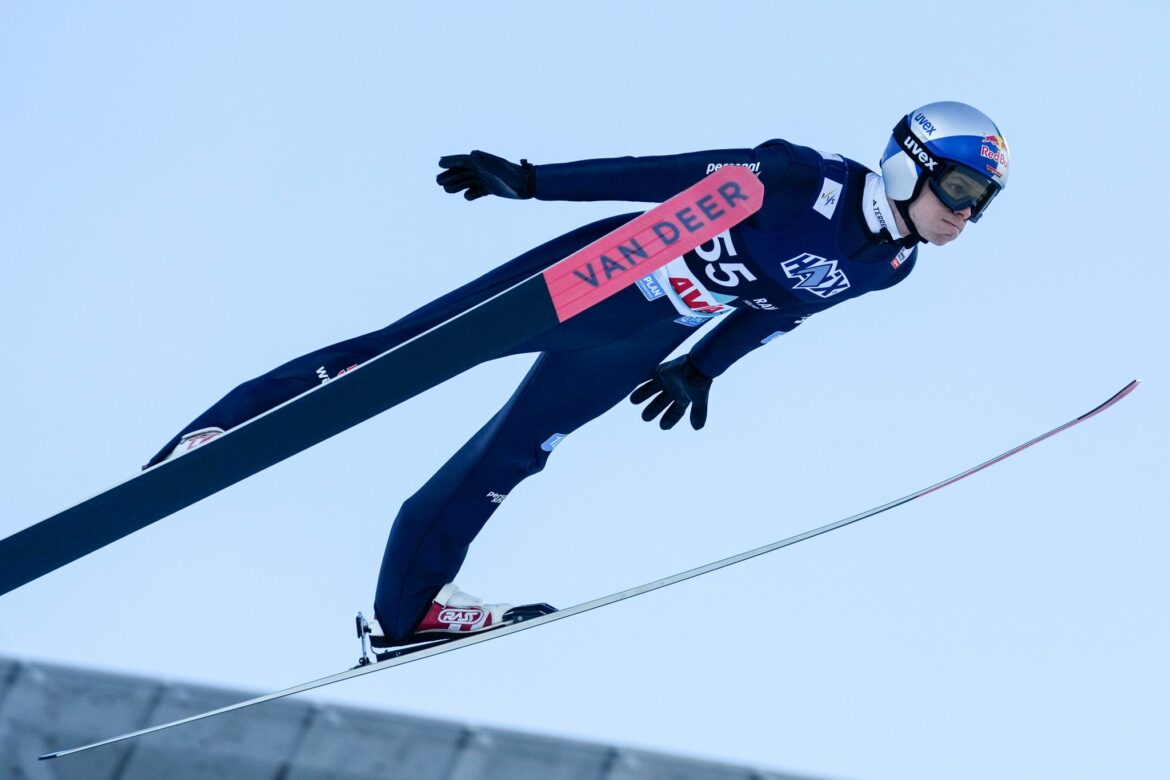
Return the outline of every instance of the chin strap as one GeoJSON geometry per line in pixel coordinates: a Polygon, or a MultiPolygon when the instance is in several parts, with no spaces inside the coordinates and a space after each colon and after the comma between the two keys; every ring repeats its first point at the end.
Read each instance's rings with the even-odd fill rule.
{"type": "Polygon", "coordinates": [[[919,243],[928,243],[918,231],[910,215],[910,205],[918,198],[927,182],[927,175],[921,175],[918,180],[910,198],[902,201],[892,201],[907,226],[908,231],[902,242],[906,247],[912,247],[919,243]]]}
{"type": "Polygon", "coordinates": [[[926,243],[925,239],[919,234],[909,212],[909,206],[913,199],[905,201],[894,201],[894,204],[906,225],[907,229],[907,234],[896,242],[904,245],[908,247],[912,247],[919,243],[926,243]]]}
{"type": "Polygon", "coordinates": [[[909,215],[909,205],[920,190],[917,186],[911,198],[904,202],[893,200],[885,188],[885,181],[881,176],[871,173],[867,177],[862,201],[870,206],[863,215],[871,232],[881,235],[881,242],[889,242],[901,247],[910,249],[922,241],[909,215]],[[904,233],[901,226],[902,222],[907,229],[904,233]]]}

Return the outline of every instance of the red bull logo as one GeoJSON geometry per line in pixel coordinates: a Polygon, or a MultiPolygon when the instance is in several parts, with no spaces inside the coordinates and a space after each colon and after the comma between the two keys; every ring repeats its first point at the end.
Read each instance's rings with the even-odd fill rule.
{"type": "MultiPolygon", "coordinates": [[[[981,149],[980,153],[982,157],[993,161],[999,166],[1008,167],[1008,150],[1006,142],[1003,137],[997,134],[983,136],[981,149]]],[[[1001,175],[999,171],[993,171],[997,175],[1001,175]]]]}

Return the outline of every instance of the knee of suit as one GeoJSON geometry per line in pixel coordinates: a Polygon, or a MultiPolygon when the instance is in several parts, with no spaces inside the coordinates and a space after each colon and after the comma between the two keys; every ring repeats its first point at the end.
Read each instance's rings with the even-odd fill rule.
{"type": "Polygon", "coordinates": [[[550,452],[537,448],[534,453],[531,449],[527,452],[501,456],[498,460],[485,462],[477,477],[493,487],[492,496],[504,496],[525,479],[541,472],[545,468],[550,452]]]}
{"type": "Polygon", "coordinates": [[[522,469],[526,476],[531,476],[540,472],[545,468],[550,452],[542,449],[538,449],[535,454],[522,469]]]}
{"type": "Polygon", "coordinates": [[[304,377],[276,377],[266,375],[245,382],[236,387],[228,397],[233,401],[232,405],[245,418],[249,418],[272,408],[314,387],[316,383],[304,377]]]}
{"type": "Polygon", "coordinates": [[[506,445],[501,453],[504,457],[506,467],[514,469],[520,480],[541,472],[545,467],[553,449],[566,435],[557,433],[547,440],[542,440],[534,446],[531,439],[526,436],[522,438],[514,437],[511,445],[506,445]]]}
{"type": "Polygon", "coordinates": [[[226,396],[246,404],[254,404],[271,394],[271,381],[266,377],[258,377],[239,384],[226,396]]]}
{"type": "Polygon", "coordinates": [[[492,495],[505,495],[525,479],[541,472],[546,466],[549,453],[538,450],[536,453],[520,455],[518,454],[484,462],[476,474],[476,481],[490,485],[494,491],[492,495]]]}

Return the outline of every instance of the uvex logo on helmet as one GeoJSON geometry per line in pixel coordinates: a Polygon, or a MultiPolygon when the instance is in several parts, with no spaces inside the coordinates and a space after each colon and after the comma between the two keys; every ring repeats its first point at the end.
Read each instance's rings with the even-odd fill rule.
{"type": "Polygon", "coordinates": [[[917,159],[923,168],[932,172],[937,172],[938,162],[916,138],[912,134],[908,134],[901,144],[911,157],[917,159]]]}
{"type": "Polygon", "coordinates": [[[919,125],[928,136],[932,136],[937,128],[923,112],[920,111],[914,114],[914,122],[919,125]]]}

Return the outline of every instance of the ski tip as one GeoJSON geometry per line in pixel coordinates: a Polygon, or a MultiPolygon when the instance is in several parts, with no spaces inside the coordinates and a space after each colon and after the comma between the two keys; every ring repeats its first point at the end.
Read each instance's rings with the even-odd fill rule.
{"type": "Polygon", "coordinates": [[[1079,422],[1094,416],[1103,411],[1109,408],[1133,392],[1140,383],[1141,379],[1133,379],[1121,389],[1107,400],[1088,412],[1075,419],[1075,422],[1079,422]]]}
{"type": "Polygon", "coordinates": [[[38,761],[42,761],[52,759],[59,757],[63,753],[59,752],[55,752],[38,756],[38,761]]]}
{"type": "Polygon", "coordinates": [[[1110,403],[1120,399],[1130,394],[1141,383],[1141,379],[1135,378],[1128,383],[1118,391],[1105,403],[1110,403]]]}

